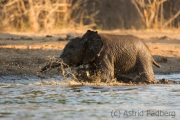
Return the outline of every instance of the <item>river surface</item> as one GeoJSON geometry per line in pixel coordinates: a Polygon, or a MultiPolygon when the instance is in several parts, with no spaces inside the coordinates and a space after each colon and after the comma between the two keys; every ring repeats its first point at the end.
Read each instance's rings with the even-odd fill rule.
{"type": "MultiPolygon", "coordinates": [[[[117,120],[121,119],[136,120],[142,119],[151,120],[162,120],[166,119],[179,120],[180,118],[180,84],[165,84],[134,86],[119,86],[97,85],[86,85],[76,86],[69,80],[64,80],[61,76],[57,76],[41,79],[34,76],[29,77],[13,76],[0,76],[0,120],[67,120],[109,120],[113,119],[117,120]]],[[[155,75],[157,79],[165,78],[176,81],[180,81],[180,74],[176,73],[170,74],[157,74],[155,75]]]]}

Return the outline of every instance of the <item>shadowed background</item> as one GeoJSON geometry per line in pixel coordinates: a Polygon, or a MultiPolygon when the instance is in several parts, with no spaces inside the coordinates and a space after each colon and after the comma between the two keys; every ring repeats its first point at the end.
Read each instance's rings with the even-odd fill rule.
{"type": "Polygon", "coordinates": [[[2,31],[6,30],[7,31],[15,30],[16,31],[37,31],[41,30],[48,31],[54,29],[75,28],[75,29],[82,28],[88,28],[100,30],[126,29],[154,29],[175,28],[179,28],[180,24],[180,0],[112,0],[100,0],[102,1],[96,0],[0,0],[0,19],[1,23],[0,30],[2,31]]]}

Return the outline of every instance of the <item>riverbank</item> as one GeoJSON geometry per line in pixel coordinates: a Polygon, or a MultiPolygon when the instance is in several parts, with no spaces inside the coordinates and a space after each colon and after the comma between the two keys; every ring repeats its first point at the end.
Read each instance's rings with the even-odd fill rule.
{"type": "MultiPolygon", "coordinates": [[[[39,34],[15,33],[0,33],[0,70],[0,75],[36,75],[37,71],[42,67],[48,62],[57,58],[68,41],[66,40],[69,34],[73,37],[80,36],[86,31],[81,32],[68,33],[56,34],[39,34]]],[[[165,73],[180,72],[180,32],[165,31],[167,32],[145,31],[101,31],[101,33],[125,34],[132,34],[137,36],[143,39],[143,40],[147,45],[153,57],[161,66],[161,68],[157,68],[153,66],[155,73],[165,73]]],[[[57,74],[57,71],[51,71],[52,74],[57,74]]]]}

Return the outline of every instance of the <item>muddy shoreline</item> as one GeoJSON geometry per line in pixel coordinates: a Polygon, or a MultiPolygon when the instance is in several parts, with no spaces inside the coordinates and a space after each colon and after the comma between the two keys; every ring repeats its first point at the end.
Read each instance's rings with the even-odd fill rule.
{"type": "MultiPolygon", "coordinates": [[[[23,35],[7,34],[2,34],[0,33],[0,68],[0,76],[9,75],[36,75],[38,70],[42,67],[49,62],[58,58],[63,48],[68,41],[68,40],[63,39],[64,36],[66,37],[66,35],[55,35],[49,36],[45,35],[39,36],[28,35],[28,36],[23,35]]],[[[168,74],[166,73],[180,72],[180,34],[178,33],[172,33],[173,35],[165,33],[160,33],[154,32],[154,35],[153,33],[143,32],[127,32],[127,31],[123,33],[115,32],[113,33],[116,34],[134,34],[139,37],[143,39],[143,40],[147,45],[153,57],[161,66],[161,68],[158,68],[154,66],[153,67],[155,73],[163,73],[168,74]]],[[[58,74],[56,70],[50,72],[47,74],[58,74]]],[[[80,36],[79,32],[78,34],[73,35],[76,37],[76,36],[80,36]]]]}

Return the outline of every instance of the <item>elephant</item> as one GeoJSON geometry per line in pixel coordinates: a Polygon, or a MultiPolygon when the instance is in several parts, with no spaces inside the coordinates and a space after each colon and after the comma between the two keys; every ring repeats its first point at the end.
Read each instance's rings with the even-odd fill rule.
{"type": "Polygon", "coordinates": [[[116,78],[118,81],[129,82],[131,81],[135,83],[156,83],[157,81],[154,75],[152,64],[156,65],[155,66],[160,68],[160,64],[156,63],[147,47],[143,41],[139,39],[139,38],[132,35],[122,35],[104,34],[100,34],[96,31],[87,30],[87,32],[80,38],[75,38],[68,42],[63,50],[62,54],[60,56],[63,62],[70,66],[89,65],[90,76],[91,75],[100,75],[100,78],[101,82],[109,82],[107,81],[116,78]]]}

